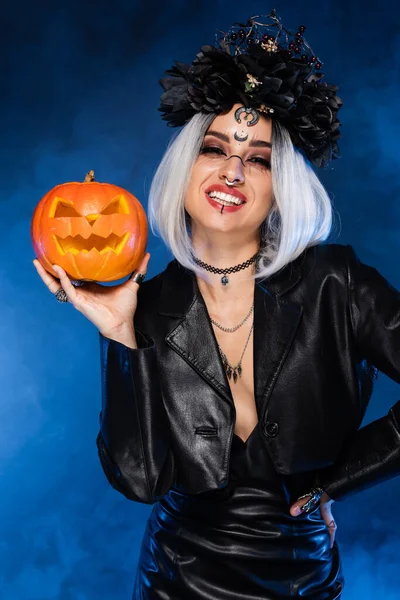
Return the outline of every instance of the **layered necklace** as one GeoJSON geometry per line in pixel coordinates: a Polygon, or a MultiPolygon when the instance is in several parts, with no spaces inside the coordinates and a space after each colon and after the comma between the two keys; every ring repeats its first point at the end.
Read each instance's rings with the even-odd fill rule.
{"type": "MultiPolygon", "coordinates": [[[[217,343],[221,356],[223,365],[225,369],[228,378],[229,380],[233,376],[234,383],[236,383],[238,378],[242,376],[242,360],[250,338],[254,325],[254,316],[253,321],[243,350],[239,362],[235,365],[231,365],[228,360],[225,354],[218,343],[217,343]]],[[[254,300],[249,312],[246,316],[237,326],[230,328],[223,327],[223,326],[210,317],[211,322],[220,329],[226,332],[232,333],[240,328],[248,319],[254,310],[254,300]]]]}
{"type": "MultiPolygon", "coordinates": [[[[255,255],[246,261],[236,266],[223,269],[219,269],[200,260],[193,256],[194,262],[206,270],[206,271],[224,275],[221,279],[221,284],[225,286],[230,282],[226,274],[234,273],[246,268],[255,262],[259,254],[259,250],[255,255]]],[[[228,360],[226,355],[217,342],[223,365],[229,381],[232,377],[235,384],[242,373],[242,360],[254,327],[254,318],[250,329],[245,345],[238,363],[235,365],[231,365],[228,360]]],[[[223,331],[228,333],[232,333],[238,330],[249,318],[254,311],[254,300],[249,311],[242,321],[237,325],[231,328],[228,328],[223,326],[210,317],[211,322],[217,327],[223,331]]]]}

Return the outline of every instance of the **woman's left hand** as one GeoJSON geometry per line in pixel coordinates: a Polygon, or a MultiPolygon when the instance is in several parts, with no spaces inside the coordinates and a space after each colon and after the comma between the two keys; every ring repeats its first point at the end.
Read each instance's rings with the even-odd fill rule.
{"type": "MultiPolygon", "coordinates": [[[[320,499],[320,508],[321,514],[328,528],[330,535],[330,547],[332,548],[334,543],[337,527],[336,523],[333,517],[331,508],[334,501],[324,492],[320,499]]],[[[290,511],[291,516],[298,516],[302,513],[300,509],[303,505],[307,503],[310,497],[307,497],[297,501],[291,506],[290,511]]]]}

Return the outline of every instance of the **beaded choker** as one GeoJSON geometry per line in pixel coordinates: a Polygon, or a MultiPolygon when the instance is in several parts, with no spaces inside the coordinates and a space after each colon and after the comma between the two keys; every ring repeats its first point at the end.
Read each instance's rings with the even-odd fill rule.
{"type": "Polygon", "coordinates": [[[258,252],[252,257],[246,261],[240,264],[235,266],[222,269],[214,267],[200,260],[195,257],[193,257],[194,262],[198,265],[210,272],[218,274],[222,274],[221,281],[222,285],[224,286],[228,285],[229,281],[227,275],[244,269],[248,267],[255,262],[258,256],[259,252],[258,252]]]}

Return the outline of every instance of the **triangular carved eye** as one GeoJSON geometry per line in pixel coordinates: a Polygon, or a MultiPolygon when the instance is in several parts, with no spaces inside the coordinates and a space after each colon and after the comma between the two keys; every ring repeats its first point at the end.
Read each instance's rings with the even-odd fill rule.
{"type": "Polygon", "coordinates": [[[72,202],[61,198],[56,198],[56,204],[52,208],[50,212],[50,217],[55,217],[53,218],[62,217],[82,217],[75,209],[72,202]],[[54,214],[51,214],[53,212],[54,210],[54,214]]]}
{"type": "Polygon", "coordinates": [[[110,201],[110,202],[100,213],[104,215],[109,215],[118,213],[125,214],[129,214],[129,209],[125,197],[123,195],[119,196],[110,201]]]}

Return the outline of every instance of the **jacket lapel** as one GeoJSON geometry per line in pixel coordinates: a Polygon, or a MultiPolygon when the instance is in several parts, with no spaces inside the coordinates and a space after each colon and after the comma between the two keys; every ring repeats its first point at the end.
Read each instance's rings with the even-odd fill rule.
{"type": "Polygon", "coordinates": [[[166,337],[166,343],[172,348],[213,387],[229,402],[233,402],[229,386],[219,353],[215,337],[204,301],[200,295],[195,297],[183,319],[166,337]]]}
{"type": "MultiPolygon", "coordinates": [[[[158,313],[162,315],[179,319],[165,336],[166,343],[176,352],[211,386],[228,402],[234,404],[227,377],[221,361],[216,339],[204,300],[199,290],[195,276],[174,259],[168,266],[164,274],[158,313]]],[[[297,304],[284,300],[280,297],[298,282],[301,276],[300,268],[293,268],[294,262],[291,269],[287,267],[279,273],[255,285],[254,332],[254,381],[256,402],[259,418],[263,415],[266,404],[289,350],[301,318],[302,308],[297,304]]]]}
{"type": "Polygon", "coordinates": [[[255,398],[259,419],[264,413],[267,403],[290,348],[299,324],[302,313],[302,307],[297,304],[289,302],[273,295],[262,283],[257,283],[255,287],[254,332],[254,378],[255,398]]]}

